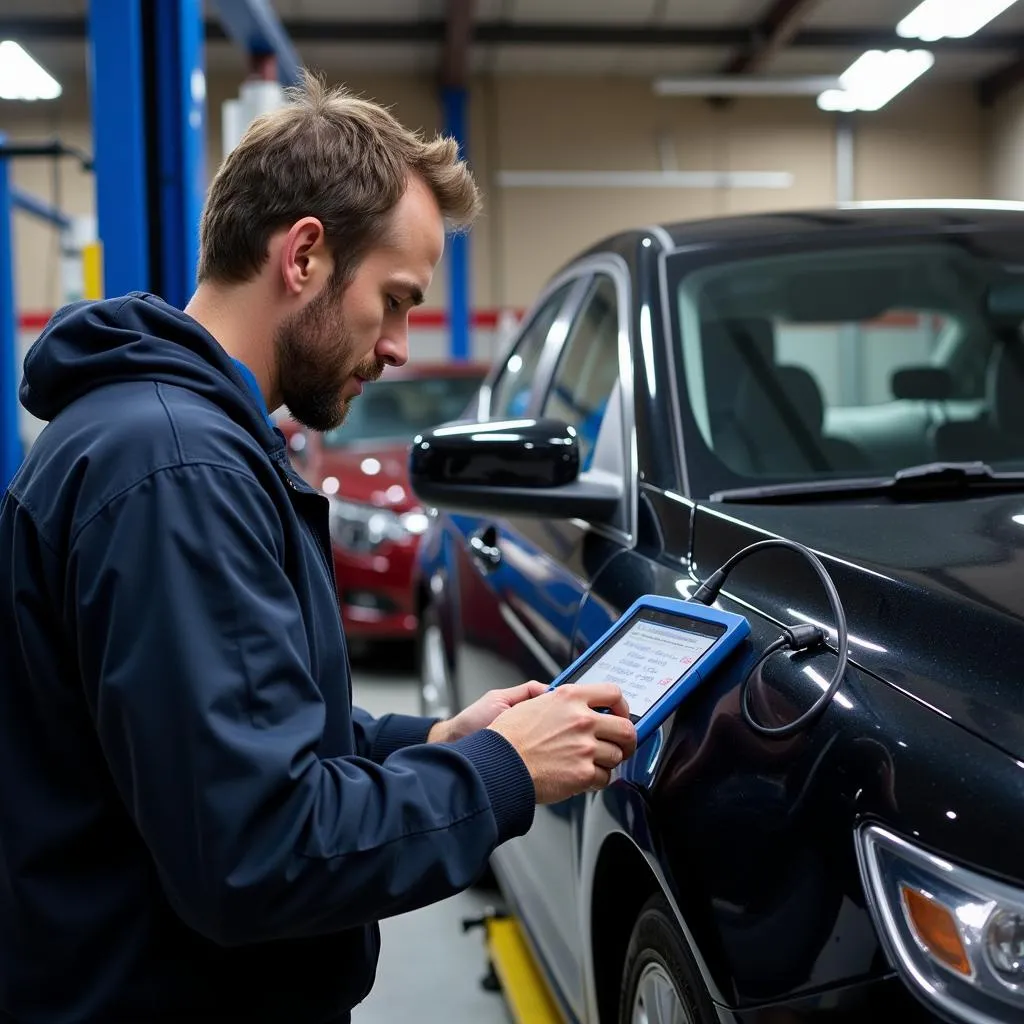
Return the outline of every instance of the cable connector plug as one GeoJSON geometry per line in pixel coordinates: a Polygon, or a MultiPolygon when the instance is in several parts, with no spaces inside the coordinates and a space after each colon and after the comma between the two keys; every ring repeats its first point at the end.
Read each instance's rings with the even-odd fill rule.
{"type": "Polygon", "coordinates": [[[728,574],[729,573],[722,568],[714,571],[706,580],[701,583],[690,597],[691,600],[710,607],[717,599],[728,574]]]}
{"type": "Polygon", "coordinates": [[[804,651],[824,644],[826,640],[826,632],[819,626],[808,624],[798,624],[791,626],[783,627],[783,635],[789,648],[795,651],[804,651]]]}

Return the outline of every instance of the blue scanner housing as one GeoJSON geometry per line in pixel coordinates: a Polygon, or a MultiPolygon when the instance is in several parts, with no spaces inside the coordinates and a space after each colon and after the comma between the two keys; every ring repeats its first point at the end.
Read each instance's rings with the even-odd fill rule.
{"type": "MultiPolygon", "coordinates": [[[[663,687],[653,701],[638,714],[630,713],[637,732],[638,748],[704,679],[708,678],[750,633],[749,623],[745,617],[690,601],[645,594],[639,598],[589,647],[552,681],[549,690],[568,683],[597,681],[586,679],[588,672],[620,653],[626,643],[637,660],[637,677],[657,666],[656,649],[687,642],[708,646],[683,667],[672,681],[662,679],[658,685],[663,687]],[[644,659],[644,642],[651,644],[652,659],[644,659]]],[[[625,682],[612,676],[603,681],[625,682]]],[[[646,692],[650,693],[653,684],[648,683],[646,692]]]]}

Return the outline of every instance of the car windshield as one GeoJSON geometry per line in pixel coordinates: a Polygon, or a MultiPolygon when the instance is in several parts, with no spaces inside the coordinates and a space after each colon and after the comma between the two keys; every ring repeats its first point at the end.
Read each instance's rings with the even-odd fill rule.
{"type": "Polygon", "coordinates": [[[427,376],[400,380],[382,380],[365,385],[362,395],[351,403],[348,415],[343,425],[324,434],[324,444],[331,448],[372,441],[410,441],[418,432],[460,417],[480,386],[483,376],[482,370],[480,375],[427,376]]]}
{"type": "Polygon", "coordinates": [[[890,474],[904,467],[939,461],[985,461],[995,469],[1024,468],[1024,350],[1020,329],[1024,313],[1024,243],[1016,236],[973,237],[965,235],[923,244],[892,242],[864,247],[780,253],[700,266],[692,256],[677,256],[676,274],[669,278],[677,307],[676,336],[681,357],[683,422],[689,462],[695,449],[709,476],[709,490],[778,481],[890,474]]]}

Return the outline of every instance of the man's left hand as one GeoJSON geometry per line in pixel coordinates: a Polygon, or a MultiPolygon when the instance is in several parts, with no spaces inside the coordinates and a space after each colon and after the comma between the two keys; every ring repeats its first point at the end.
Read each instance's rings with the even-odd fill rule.
{"type": "Polygon", "coordinates": [[[451,742],[488,727],[503,712],[523,701],[538,696],[547,690],[547,685],[532,680],[511,688],[490,690],[470,706],[451,719],[439,722],[432,726],[427,738],[428,742],[451,742]]]}

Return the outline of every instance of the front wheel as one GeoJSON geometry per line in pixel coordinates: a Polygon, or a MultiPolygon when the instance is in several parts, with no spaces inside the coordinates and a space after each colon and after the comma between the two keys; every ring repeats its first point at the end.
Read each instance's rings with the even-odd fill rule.
{"type": "Polygon", "coordinates": [[[633,930],[626,956],[620,993],[619,1024],[717,1024],[718,1018],[687,944],[676,923],[670,906],[664,896],[660,893],[650,898],[642,909],[633,930]]]}

